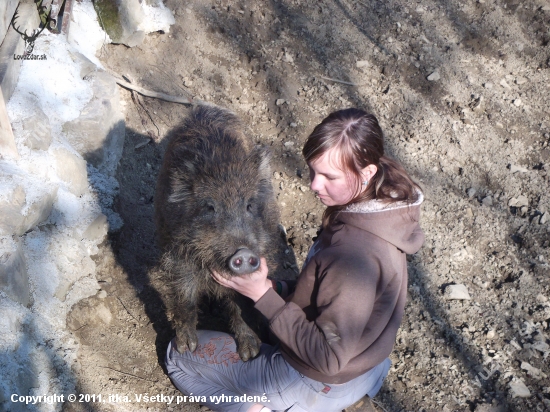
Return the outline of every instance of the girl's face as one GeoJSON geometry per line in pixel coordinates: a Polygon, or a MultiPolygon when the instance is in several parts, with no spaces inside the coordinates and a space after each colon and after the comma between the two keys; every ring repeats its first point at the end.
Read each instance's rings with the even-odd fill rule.
{"type": "Polygon", "coordinates": [[[337,149],[330,149],[319,158],[309,164],[310,176],[310,187],[318,196],[322,203],[328,206],[337,206],[347,204],[354,196],[359,183],[354,175],[343,170],[339,160],[339,154],[337,149]]]}

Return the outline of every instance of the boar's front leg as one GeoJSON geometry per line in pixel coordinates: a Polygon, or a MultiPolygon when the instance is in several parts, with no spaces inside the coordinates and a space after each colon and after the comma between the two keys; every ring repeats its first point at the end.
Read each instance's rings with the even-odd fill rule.
{"type": "Polygon", "coordinates": [[[180,354],[188,350],[194,352],[197,346],[198,340],[196,332],[197,318],[197,308],[196,301],[194,302],[187,301],[179,305],[177,310],[174,315],[176,334],[177,349],[180,354]]]}
{"type": "Polygon", "coordinates": [[[196,283],[191,275],[186,276],[181,274],[173,284],[173,306],[171,311],[173,315],[173,320],[175,324],[177,348],[178,352],[182,353],[188,350],[194,352],[197,346],[198,341],[196,331],[198,320],[198,303],[199,293],[196,283]]]}
{"type": "Polygon", "coordinates": [[[244,321],[241,315],[241,308],[234,299],[226,298],[226,305],[230,320],[231,328],[234,333],[237,344],[237,349],[241,360],[246,361],[257,356],[260,349],[261,341],[248,325],[244,321]]]}

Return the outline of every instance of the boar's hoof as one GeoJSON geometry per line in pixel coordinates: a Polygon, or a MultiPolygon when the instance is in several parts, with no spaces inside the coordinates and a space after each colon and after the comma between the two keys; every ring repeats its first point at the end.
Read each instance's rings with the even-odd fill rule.
{"type": "Polygon", "coordinates": [[[261,342],[259,338],[255,334],[244,334],[236,337],[237,345],[238,352],[241,360],[245,362],[255,357],[259,354],[261,342]]]}
{"type": "Polygon", "coordinates": [[[232,272],[238,275],[242,275],[247,274],[254,272],[258,269],[260,265],[260,261],[259,257],[250,250],[246,248],[242,248],[237,251],[229,260],[229,266],[232,272]]]}
{"type": "Polygon", "coordinates": [[[186,330],[177,330],[176,335],[176,345],[177,351],[181,354],[186,351],[194,352],[197,346],[198,340],[197,336],[196,331],[186,330]]]}

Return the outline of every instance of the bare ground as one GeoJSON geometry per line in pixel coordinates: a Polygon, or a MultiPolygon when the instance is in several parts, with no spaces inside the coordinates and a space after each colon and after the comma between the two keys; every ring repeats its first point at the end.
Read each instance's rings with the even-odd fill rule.
{"type": "MultiPolygon", "coordinates": [[[[550,217],[549,161],[550,157],[550,2],[542,0],[313,1],[166,1],[177,19],[169,34],[150,34],[142,46],[130,49],[120,45],[104,46],[101,58],[105,65],[146,88],[177,95],[185,95],[233,109],[242,118],[255,142],[272,147],[273,182],[290,246],[285,265],[301,265],[324,210],[308,188],[307,168],[299,153],[305,139],[314,126],[331,111],[356,105],[377,115],[386,133],[387,152],[402,162],[424,189],[426,198],[421,224],[427,235],[423,249],[409,259],[410,291],[405,316],[392,357],[393,367],[376,401],[380,411],[550,411],[549,351],[550,293],[549,267],[550,217]],[[448,300],[445,294],[453,284],[465,284],[471,300],[448,300]]],[[[106,242],[96,260],[103,292],[76,306],[70,316],[81,345],[77,375],[81,393],[121,396],[118,402],[81,404],[88,410],[200,410],[197,404],[136,403],[134,394],[179,395],[162,370],[163,352],[173,333],[158,294],[150,285],[158,256],[152,220],[155,182],[162,157],[164,135],[184,118],[187,107],[143,97],[138,105],[125,90],[127,130],[124,154],[116,174],[121,187],[116,207],[126,224],[106,242]],[[108,327],[97,319],[105,310],[113,315],[108,327]],[[132,403],[121,402],[126,395],[132,403]]]]}

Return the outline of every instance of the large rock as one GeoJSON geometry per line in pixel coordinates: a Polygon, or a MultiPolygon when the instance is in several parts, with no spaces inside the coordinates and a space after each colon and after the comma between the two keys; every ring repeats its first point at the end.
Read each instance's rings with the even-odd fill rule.
{"type": "Polygon", "coordinates": [[[88,77],[91,81],[94,96],[82,111],[78,118],[63,125],[63,129],[69,142],[84,158],[101,172],[113,176],[122,154],[125,132],[124,116],[121,107],[118,87],[112,76],[104,72],[93,72],[88,77]]]}
{"type": "Polygon", "coordinates": [[[514,197],[509,200],[508,205],[508,206],[515,207],[519,207],[528,206],[529,202],[529,201],[526,196],[522,195],[521,195],[516,198],[514,197]]]}
{"type": "Polygon", "coordinates": [[[113,318],[112,312],[106,303],[94,297],[80,301],[75,305],[74,305],[67,316],[67,326],[69,329],[74,331],[80,329],[83,325],[105,326],[110,324],[113,318]]]}
{"type": "Polygon", "coordinates": [[[166,32],[169,30],[169,26],[175,23],[173,15],[163,4],[161,0],[150,0],[147,2],[139,0],[95,0],[94,6],[104,29],[106,31],[113,43],[122,43],[130,47],[136,46],[142,43],[146,34],[155,31],[162,30],[166,32]]]}
{"type": "MultiPolygon", "coordinates": [[[[1,33],[3,40],[0,40],[1,47],[0,52],[0,85],[6,103],[9,101],[15,89],[18,80],[22,59],[14,59],[13,55],[21,55],[25,49],[25,42],[20,34],[10,25],[13,14],[13,0],[1,0],[0,9],[6,8],[2,17],[0,10],[0,19],[5,19],[0,24],[0,30],[6,30],[6,32],[1,33]]],[[[25,31],[29,32],[39,27],[40,21],[36,6],[33,2],[20,2],[18,9],[18,17],[16,25],[20,31],[25,31]]],[[[19,1],[15,1],[16,6],[19,1]]]]}
{"type": "Polygon", "coordinates": [[[49,185],[43,187],[41,192],[33,194],[31,199],[23,185],[18,185],[10,186],[5,200],[0,200],[0,236],[13,235],[20,236],[47,219],[51,212],[52,208],[57,196],[57,186],[49,185]]]}
{"type": "Polygon", "coordinates": [[[59,178],[66,183],[70,192],[77,196],[80,196],[88,190],[88,185],[86,161],[64,148],[57,148],[53,150],[55,162],[55,169],[59,178]]]}
{"type": "Polygon", "coordinates": [[[19,154],[16,147],[15,140],[13,132],[9,118],[8,118],[6,106],[2,91],[0,88],[0,158],[12,158],[19,159],[19,154]]]}
{"type": "Polygon", "coordinates": [[[4,38],[9,27],[13,16],[19,2],[18,0],[3,0],[0,4],[0,45],[4,38]]]}
{"type": "Polygon", "coordinates": [[[0,289],[5,293],[13,300],[24,306],[28,306],[31,302],[30,295],[29,280],[23,252],[20,243],[14,241],[9,237],[0,238],[0,289]]]}
{"type": "Polygon", "coordinates": [[[521,379],[516,379],[518,380],[512,381],[509,384],[510,391],[512,398],[520,397],[523,398],[527,398],[531,396],[531,392],[525,384],[521,379]]]}
{"type": "Polygon", "coordinates": [[[46,114],[38,107],[36,107],[35,112],[32,116],[25,119],[22,123],[22,132],[23,144],[32,149],[39,150],[47,150],[51,144],[52,136],[50,122],[46,114]]]}
{"type": "MultiPolygon", "coordinates": [[[[57,286],[52,276],[51,283],[56,286],[53,295],[62,302],[65,302],[70,293],[73,293],[73,287],[86,276],[95,275],[96,269],[96,265],[89,255],[88,246],[83,242],[72,237],[64,237],[60,236],[55,238],[51,238],[47,248],[48,255],[53,257],[57,271],[57,286]],[[58,256],[63,256],[63,258],[55,258],[58,256]]],[[[77,286],[80,290],[81,285],[77,286]]]]}

